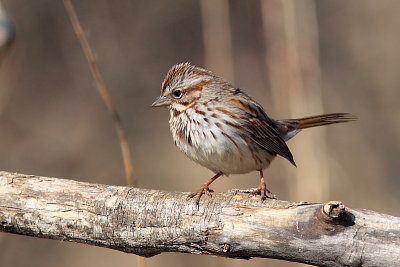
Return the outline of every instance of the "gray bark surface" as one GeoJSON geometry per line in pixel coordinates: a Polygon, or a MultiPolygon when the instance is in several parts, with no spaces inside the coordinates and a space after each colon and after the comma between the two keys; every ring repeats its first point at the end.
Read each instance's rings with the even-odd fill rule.
{"type": "Polygon", "coordinates": [[[263,202],[257,197],[235,190],[202,197],[199,206],[187,199],[188,193],[162,191],[86,183],[69,180],[5,172],[0,172],[0,231],[45,238],[84,243],[146,256],[150,256],[165,252],[178,252],[198,254],[208,254],[225,257],[249,259],[253,257],[274,258],[306,263],[321,266],[400,266],[400,218],[365,210],[351,209],[334,200],[325,204],[297,203],[268,199],[263,202]]]}

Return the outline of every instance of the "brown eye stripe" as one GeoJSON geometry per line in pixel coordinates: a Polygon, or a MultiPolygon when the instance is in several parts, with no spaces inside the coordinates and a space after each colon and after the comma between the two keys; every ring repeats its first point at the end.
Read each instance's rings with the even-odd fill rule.
{"type": "Polygon", "coordinates": [[[210,84],[210,81],[206,80],[202,81],[191,87],[184,90],[185,93],[190,93],[195,91],[199,91],[203,90],[203,87],[206,86],[210,84]]]}

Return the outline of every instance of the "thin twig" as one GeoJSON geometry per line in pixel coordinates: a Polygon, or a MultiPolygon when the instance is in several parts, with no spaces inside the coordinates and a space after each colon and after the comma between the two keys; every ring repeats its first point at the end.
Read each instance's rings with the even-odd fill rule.
{"type": "Polygon", "coordinates": [[[127,184],[129,186],[134,186],[133,172],[132,159],[128,143],[126,139],[126,135],[116,108],[113,103],[111,96],[108,89],[105,84],[98,67],[95,56],[88,42],[79,20],[76,13],[74,6],[70,0],[64,0],[64,4],[67,12],[69,16],[73,27],[82,47],[82,49],[87,60],[93,77],[95,81],[98,90],[109,112],[111,113],[115,128],[118,136],[121,149],[125,172],[127,184]]]}

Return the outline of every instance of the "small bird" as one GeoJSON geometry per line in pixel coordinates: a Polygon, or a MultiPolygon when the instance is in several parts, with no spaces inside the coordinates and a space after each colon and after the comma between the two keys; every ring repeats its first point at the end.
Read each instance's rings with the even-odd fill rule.
{"type": "Polygon", "coordinates": [[[258,188],[251,193],[261,195],[262,200],[274,197],[267,188],[263,170],[267,168],[276,155],[282,156],[296,166],[293,155],[285,143],[303,129],[318,126],[354,121],[355,117],[347,113],[336,113],[320,115],[297,119],[274,120],[268,116],[260,104],[256,102],[244,91],[230,84],[222,78],[205,69],[186,63],[181,63],[171,67],[162,83],[161,94],[153,103],[153,107],[167,106],[170,112],[169,126],[176,146],[192,160],[213,171],[215,175],[201,186],[199,190],[191,194],[190,198],[195,198],[197,204],[204,193],[213,192],[209,189],[209,185],[222,175],[237,174],[242,174],[257,170],[260,175],[260,182],[258,188]]]}

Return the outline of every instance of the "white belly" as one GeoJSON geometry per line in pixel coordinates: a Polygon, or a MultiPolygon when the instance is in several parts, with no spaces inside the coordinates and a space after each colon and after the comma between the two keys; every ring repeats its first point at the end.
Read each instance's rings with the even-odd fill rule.
{"type": "MultiPolygon", "coordinates": [[[[225,174],[238,174],[247,173],[256,170],[261,170],[267,168],[272,160],[275,156],[253,144],[249,138],[241,137],[239,130],[221,122],[221,118],[209,118],[204,121],[204,116],[198,114],[192,109],[186,111],[189,116],[185,114],[181,114],[179,120],[170,121],[172,135],[175,143],[181,151],[185,153],[189,158],[203,166],[215,172],[221,172],[225,174]],[[182,138],[182,134],[177,134],[177,129],[183,129],[186,138],[182,138]],[[192,122],[187,124],[188,117],[192,118],[192,122]],[[182,125],[190,125],[183,128],[182,125]]],[[[229,120],[233,120],[228,117],[222,119],[229,120]]]]}

